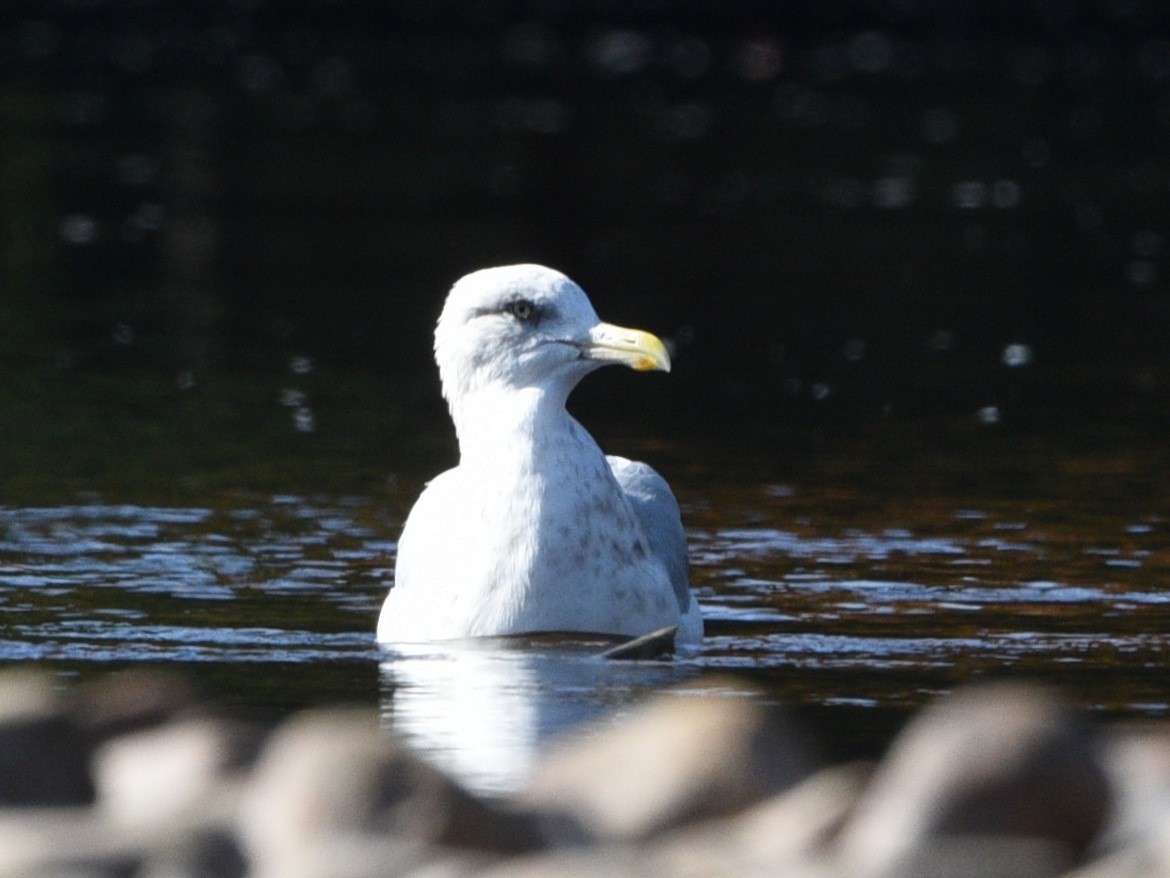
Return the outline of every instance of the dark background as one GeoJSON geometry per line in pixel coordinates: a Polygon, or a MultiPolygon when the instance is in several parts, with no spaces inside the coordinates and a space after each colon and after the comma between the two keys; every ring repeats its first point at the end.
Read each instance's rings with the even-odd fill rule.
{"type": "Polygon", "coordinates": [[[983,442],[989,433],[1092,448],[1128,441],[1160,443],[1170,414],[1170,306],[1165,275],[1170,217],[1170,11],[1160,2],[663,2],[453,2],[49,0],[3,4],[0,27],[0,488],[39,492],[46,484],[116,488],[186,479],[185,484],[268,485],[296,476],[337,478],[342,454],[365,486],[380,465],[425,471],[452,453],[429,349],[433,324],[449,284],[471,269],[519,260],[561,268],[586,288],[603,319],[648,328],[677,344],[676,369],[667,380],[610,370],[587,381],[574,401],[599,429],[729,437],[808,448],[833,438],[913,443],[983,442]]]}

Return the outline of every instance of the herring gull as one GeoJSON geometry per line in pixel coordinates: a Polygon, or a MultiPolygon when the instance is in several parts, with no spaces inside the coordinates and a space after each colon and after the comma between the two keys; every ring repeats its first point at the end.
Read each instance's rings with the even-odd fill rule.
{"type": "Polygon", "coordinates": [[[678,504],[664,479],[648,465],[607,455],[565,408],[567,397],[583,376],[606,364],[622,364],[637,370],[670,370],[670,359],[662,342],[651,333],[601,323],[583,289],[561,273],[539,265],[516,265],[479,270],[460,279],[450,291],[435,331],[435,358],[459,444],[459,464],[430,481],[409,514],[398,544],[394,583],[382,607],[376,632],[379,643],[414,642],[545,632],[570,632],[633,636],[676,625],[678,645],[697,644],[703,629],[699,606],[688,585],[686,545],[678,504]]]}

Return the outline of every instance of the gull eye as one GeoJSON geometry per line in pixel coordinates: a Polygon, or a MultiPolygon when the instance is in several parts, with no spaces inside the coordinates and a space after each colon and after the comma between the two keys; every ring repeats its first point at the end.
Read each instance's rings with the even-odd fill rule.
{"type": "Polygon", "coordinates": [[[521,299],[510,302],[506,307],[506,312],[521,322],[527,322],[532,320],[536,316],[537,310],[535,305],[531,301],[521,299]]]}

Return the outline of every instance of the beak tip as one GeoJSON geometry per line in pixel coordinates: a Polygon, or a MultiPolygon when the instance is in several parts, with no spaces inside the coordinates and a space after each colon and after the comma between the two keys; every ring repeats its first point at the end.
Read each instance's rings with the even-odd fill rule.
{"type": "Polygon", "coordinates": [[[656,336],[648,332],[605,324],[600,324],[592,330],[587,356],[593,359],[623,364],[638,371],[671,371],[671,358],[666,345],[656,336]]]}
{"type": "Polygon", "coordinates": [[[669,352],[663,344],[659,343],[648,350],[643,349],[634,361],[629,364],[638,371],[660,371],[668,374],[672,368],[672,364],[669,352]]]}

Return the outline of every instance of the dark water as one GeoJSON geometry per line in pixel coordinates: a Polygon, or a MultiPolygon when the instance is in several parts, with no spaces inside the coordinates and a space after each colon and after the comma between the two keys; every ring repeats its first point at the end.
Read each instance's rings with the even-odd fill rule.
{"type": "MultiPolygon", "coordinates": [[[[391,656],[378,650],[371,633],[392,572],[394,540],[417,483],[403,483],[386,497],[218,493],[192,505],[118,505],[95,499],[58,505],[0,507],[0,661],[42,664],[67,678],[143,664],[184,670],[216,698],[269,713],[331,701],[381,702],[386,719],[470,782],[491,789],[515,783],[543,740],[585,718],[611,716],[649,690],[731,674],[761,685],[769,698],[794,706],[831,730],[842,752],[869,752],[915,706],[966,681],[1009,674],[1058,684],[1072,701],[1102,715],[1161,716],[1170,713],[1166,655],[1170,646],[1170,523],[1156,491],[1132,490],[1152,465],[1149,457],[1012,459],[1021,472],[1048,471],[1053,482],[1016,499],[1006,484],[943,490],[924,465],[888,468],[863,455],[831,456],[787,482],[741,458],[720,472],[709,449],[663,455],[688,521],[694,583],[704,607],[708,636],[698,652],[664,663],[608,664],[593,657],[600,643],[487,643],[461,649],[423,647],[391,656]]],[[[937,467],[951,479],[964,467],[945,459],[937,467]]]]}

